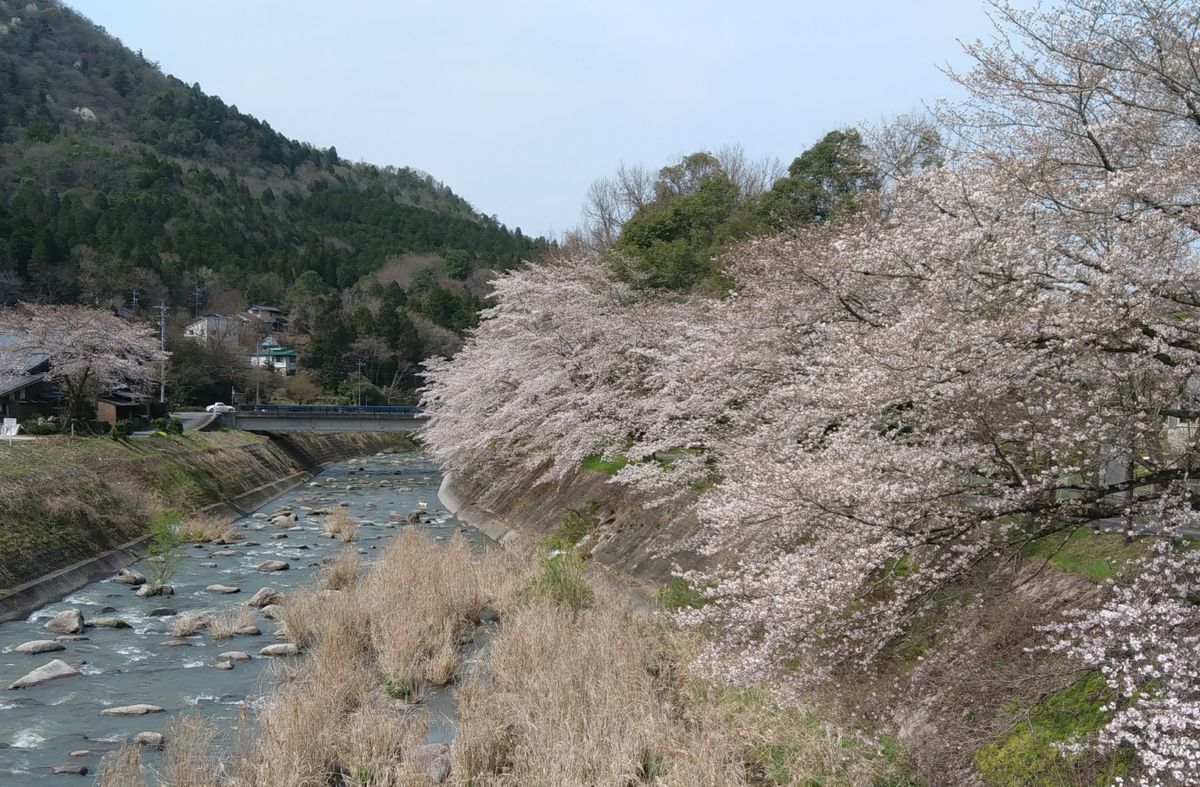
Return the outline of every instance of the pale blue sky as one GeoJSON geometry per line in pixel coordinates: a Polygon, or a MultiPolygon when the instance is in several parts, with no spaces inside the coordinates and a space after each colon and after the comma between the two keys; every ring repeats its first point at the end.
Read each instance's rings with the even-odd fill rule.
{"type": "Polygon", "coordinates": [[[322,0],[67,0],[68,4],[190,85],[193,81],[289,136],[324,147],[334,144],[343,157],[426,170],[483,211],[530,234],[558,232],[578,224],[583,193],[591,180],[610,174],[621,161],[658,167],[689,151],[740,143],[752,157],[775,156],[786,164],[829,129],[906,112],[959,92],[936,67],[966,64],[958,42],[990,35],[982,0],[729,1],[622,0],[594,3],[510,0],[506,2],[322,0]]]}

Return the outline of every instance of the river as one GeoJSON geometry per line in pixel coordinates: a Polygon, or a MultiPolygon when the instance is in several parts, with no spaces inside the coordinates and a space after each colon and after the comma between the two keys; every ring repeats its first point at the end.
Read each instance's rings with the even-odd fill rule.
{"type": "MultiPolygon", "coordinates": [[[[270,525],[268,520],[248,516],[234,523],[245,538],[229,546],[184,546],[185,558],[170,582],[177,593],[169,597],[136,598],[131,587],[106,579],[89,585],[19,621],[0,623],[0,676],[4,686],[57,657],[84,673],[39,687],[6,692],[0,698],[0,785],[23,785],[53,775],[55,766],[86,766],[90,775],[73,780],[88,784],[99,769],[101,756],[140,731],[164,732],[174,714],[197,711],[222,721],[226,729],[234,730],[246,707],[259,707],[273,686],[276,660],[256,655],[261,647],[281,641],[273,635],[278,625],[255,614],[262,634],[214,641],[203,631],[183,646],[169,646],[171,617],[150,617],[150,610],[169,606],[180,614],[220,611],[243,603],[265,585],[284,592],[312,582],[324,556],[339,552],[345,545],[324,537],[320,518],[306,513],[343,504],[361,525],[355,545],[368,563],[374,560],[403,525],[389,519],[404,518],[414,510],[426,511],[428,521],[417,526],[432,539],[447,540],[459,529],[477,549],[490,542],[487,537],[454,518],[437,501],[440,471],[428,456],[415,453],[378,455],[333,465],[312,480],[262,507],[266,514],[291,507],[301,518],[291,531],[270,525]],[[65,642],[66,651],[25,656],[11,650],[25,641],[56,638],[41,625],[57,611],[78,608],[87,619],[113,615],[130,623],[131,629],[87,628],[85,641],[65,642]],[[104,708],[140,703],[160,706],[167,712],[130,718],[99,715],[104,708]],[[216,654],[232,650],[245,651],[254,657],[230,670],[215,669],[216,654]],[[271,559],[289,562],[290,570],[260,574],[257,565],[271,559]],[[215,594],[204,589],[213,583],[241,588],[238,594],[215,594]],[[220,557],[212,554],[226,549],[238,554],[220,557]],[[283,532],[288,537],[273,541],[270,536],[283,532]],[[70,756],[85,749],[88,755],[70,756]]],[[[450,703],[432,702],[432,736],[450,737],[450,703]]]]}

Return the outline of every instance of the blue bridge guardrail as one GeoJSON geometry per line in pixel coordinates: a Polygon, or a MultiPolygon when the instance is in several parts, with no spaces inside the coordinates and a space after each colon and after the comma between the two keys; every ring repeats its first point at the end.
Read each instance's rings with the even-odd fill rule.
{"type": "Polygon", "coordinates": [[[258,404],[241,406],[237,409],[236,414],[291,415],[394,415],[412,417],[424,416],[423,408],[416,406],[393,406],[371,405],[362,406],[348,405],[288,405],[258,404]]]}

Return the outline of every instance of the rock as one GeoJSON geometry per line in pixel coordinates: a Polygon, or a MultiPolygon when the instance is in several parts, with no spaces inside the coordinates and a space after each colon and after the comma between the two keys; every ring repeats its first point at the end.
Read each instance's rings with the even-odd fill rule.
{"type": "Polygon", "coordinates": [[[236,629],[234,633],[237,635],[246,636],[257,636],[261,634],[261,631],[258,626],[250,624],[236,629]]]}
{"type": "Polygon", "coordinates": [[[14,648],[12,652],[28,655],[34,655],[42,653],[65,650],[65,646],[55,640],[35,640],[23,643],[14,648]]]}
{"type": "Polygon", "coordinates": [[[32,671],[8,686],[9,690],[28,688],[41,685],[61,679],[80,675],[80,672],[63,661],[56,659],[32,671]]]}
{"type": "Polygon", "coordinates": [[[228,651],[218,654],[216,658],[219,660],[232,661],[249,661],[251,658],[249,654],[243,651],[228,651]]]}
{"type": "Polygon", "coordinates": [[[82,613],[77,609],[69,609],[55,615],[51,620],[44,624],[43,628],[48,630],[66,634],[77,634],[83,631],[84,627],[84,619],[82,613]]]}
{"type": "Polygon", "coordinates": [[[206,591],[215,593],[226,594],[231,594],[240,592],[240,588],[221,584],[213,584],[206,587],[206,591]]]}
{"type": "Polygon", "coordinates": [[[82,749],[80,750],[75,750],[70,752],[68,756],[75,757],[83,757],[91,755],[91,751],[87,749],[82,749]]]}
{"type": "Polygon", "coordinates": [[[252,540],[248,540],[241,543],[242,546],[247,548],[252,547],[261,546],[260,542],[252,540]]]}
{"type": "Polygon", "coordinates": [[[273,572],[287,570],[291,567],[287,562],[279,560],[268,560],[261,563],[257,566],[257,570],[261,572],[273,572]]]}
{"type": "Polygon", "coordinates": [[[260,656],[276,657],[289,656],[293,656],[299,654],[299,649],[294,643],[280,643],[264,646],[259,652],[260,656]]]}
{"type": "Polygon", "coordinates": [[[122,568],[113,579],[114,582],[132,585],[142,585],[146,583],[147,579],[143,574],[134,570],[127,568],[122,568]]]}
{"type": "Polygon", "coordinates": [[[136,745],[154,748],[160,750],[164,747],[165,739],[162,733],[150,731],[144,731],[136,734],[132,737],[131,742],[136,745]]]}
{"type": "Polygon", "coordinates": [[[159,607],[151,610],[147,613],[149,617],[165,617],[174,616],[178,614],[176,609],[165,607],[159,607]]]}
{"type": "Polygon", "coordinates": [[[88,625],[94,627],[116,629],[127,629],[132,628],[130,624],[124,620],[116,617],[94,618],[88,625]]]}
{"type": "Polygon", "coordinates": [[[280,605],[276,604],[269,604],[259,609],[262,615],[269,620],[279,620],[283,611],[280,605]]]}
{"type": "Polygon", "coordinates": [[[211,568],[215,568],[219,565],[215,562],[207,561],[198,563],[198,567],[211,568]]]}
{"type": "Polygon", "coordinates": [[[264,512],[256,512],[251,515],[251,518],[258,519],[267,519],[268,515],[264,512]]]}
{"type": "Polygon", "coordinates": [[[422,512],[418,511],[412,511],[408,516],[406,521],[410,524],[419,524],[422,520],[422,512]]]}
{"type": "Polygon", "coordinates": [[[234,664],[229,661],[219,661],[214,664],[214,668],[221,670],[230,670],[234,669],[234,664]]]}
{"type": "Polygon", "coordinates": [[[261,608],[271,605],[279,605],[283,600],[283,595],[271,587],[265,586],[258,591],[245,603],[249,606],[261,608]]]}
{"type": "Polygon", "coordinates": [[[88,641],[90,638],[85,635],[58,635],[55,639],[60,642],[88,641]]]}
{"type": "Polygon", "coordinates": [[[240,554],[237,550],[227,549],[225,550],[219,550],[212,553],[211,554],[212,557],[232,557],[237,556],[240,554]]]}
{"type": "MultiPolygon", "coordinates": [[[[97,610],[95,614],[102,615],[109,615],[114,613],[117,611],[116,608],[109,606],[105,606],[97,610]]],[[[89,623],[84,625],[90,625],[89,623]]]]}
{"type": "Polygon", "coordinates": [[[298,519],[293,515],[290,514],[273,517],[270,521],[271,526],[283,527],[291,527],[298,519]]]}
{"type": "Polygon", "coordinates": [[[159,646],[171,647],[190,646],[194,643],[178,638],[174,638],[169,640],[161,642],[159,646]]]}
{"type": "Polygon", "coordinates": [[[100,711],[100,715],[109,716],[141,716],[145,715],[165,712],[163,708],[155,705],[141,703],[132,705],[107,708],[100,711]]]}
{"type": "Polygon", "coordinates": [[[155,596],[167,596],[174,595],[174,590],[172,586],[168,585],[163,585],[156,587],[149,584],[146,584],[139,587],[135,593],[139,597],[145,598],[155,596]]]}
{"type": "Polygon", "coordinates": [[[73,775],[86,776],[89,772],[88,767],[83,765],[60,765],[54,767],[53,772],[57,775],[73,775]]]}
{"type": "Polygon", "coordinates": [[[429,781],[436,784],[443,783],[449,775],[451,763],[449,747],[444,744],[427,744],[419,748],[415,757],[424,767],[429,781]]]}
{"type": "Polygon", "coordinates": [[[278,540],[290,538],[287,533],[278,533],[270,536],[271,540],[278,540]]]}

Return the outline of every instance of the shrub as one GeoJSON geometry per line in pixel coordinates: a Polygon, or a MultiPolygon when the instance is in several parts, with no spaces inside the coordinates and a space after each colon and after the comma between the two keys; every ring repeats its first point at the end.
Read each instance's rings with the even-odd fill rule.
{"type": "Polygon", "coordinates": [[[358,530],[359,526],[345,509],[338,507],[326,516],[323,523],[324,531],[327,537],[336,538],[348,543],[354,539],[358,530]]]}
{"type": "Polygon", "coordinates": [[[237,530],[227,521],[219,517],[203,514],[198,514],[189,517],[180,524],[177,529],[177,536],[181,542],[194,543],[206,543],[222,539],[228,541],[235,540],[238,536],[237,530]]]}
{"type": "Polygon", "coordinates": [[[29,419],[21,423],[22,428],[25,433],[31,435],[51,435],[61,433],[61,428],[58,422],[54,420],[39,417],[35,419],[29,419]]]}
{"type": "Polygon", "coordinates": [[[109,434],[114,439],[121,439],[129,436],[132,432],[132,425],[130,421],[124,420],[120,420],[113,426],[109,434]]]}

